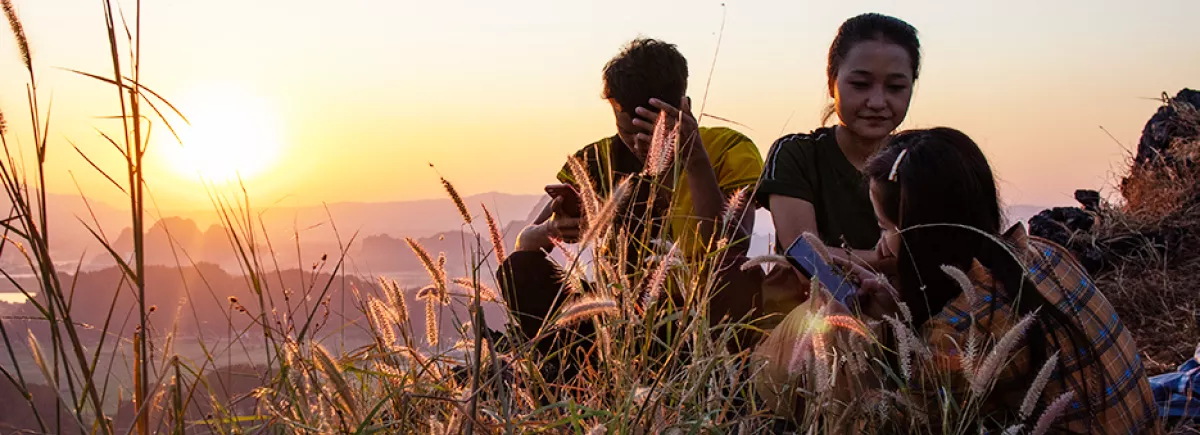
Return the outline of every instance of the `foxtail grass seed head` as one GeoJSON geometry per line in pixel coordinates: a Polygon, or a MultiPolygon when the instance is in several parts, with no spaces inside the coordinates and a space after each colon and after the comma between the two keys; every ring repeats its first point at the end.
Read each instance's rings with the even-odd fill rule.
{"type": "Polygon", "coordinates": [[[896,337],[898,348],[898,353],[902,376],[906,380],[912,379],[912,359],[915,352],[916,343],[913,343],[916,339],[909,328],[903,324],[900,320],[893,316],[885,315],[884,318],[892,328],[896,337]]]}
{"type": "Polygon", "coordinates": [[[441,299],[443,304],[448,304],[449,302],[448,282],[446,268],[447,258],[444,252],[440,252],[438,257],[437,266],[437,283],[441,299]]]}
{"type": "Polygon", "coordinates": [[[28,41],[23,26],[16,13],[12,0],[0,0],[3,9],[15,39],[20,54],[23,62],[27,69],[32,71],[32,64],[30,51],[28,41]]]}
{"type": "Polygon", "coordinates": [[[470,292],[470,297],[474,297],[474,290],[478,289],[480,294],[481,301],[491,302],[495,302],[500,300],[495,290],[483,283],[467,277],[463,277],[459,278],[456,278],[452,281],[470,292]]]}
{"type": "Polygon", "coordinates": [[[753,257],[748,260],[739,267],[744,271],[756,267],[760,267],[765,264],[770,264],[776,267],[792,267],[790,262],[784,256],[775,254],[767,254],[753,257]]]}
{"type": "Polygon", "coordinates": [[[437,347],[439,339],[439,332],[436,305],[433,299],[427,299],[425,305],[426,335],[427,341],[431,347],[437,347]]]}
{"type": "Polygon", "coordinates": [[[444,178],[440,178],[441,183],[455,205],[464,221],[468,225],[472,223],[472,218],[464,203],[462,198],[452,184],[444,178]]]}
{"type": "Polygon", "coordinates": [[[2,136],[6,134],[7,130],[7,124],[3,114],[3,111],[0,111],[0,136],[2,136]]]}
{"type": "Polygon", "coordinates": [[[801,235],[827,263],[832,262],[831,256],[824,242],[816,235],[810,232],[805,232],[801,235]]]}
{"type": "Polygon", "coordinates": [[[1021,406],[1020,413],[1022,419],[1028,419],[1031,415],[1039,400],[1053,372],[1057,366],[1059,353],[1055,352],[1052,356],[1047,359],[1038,373],[1026,394],[1021,406]]]}
{"type": "Polygon", "coordinates": [[[979,343],[979,335],[973,325],[968,330],[968,336],[966,346],[960,357],[964,373],[968,379],[973,379],[975,375],[976,364],[978,363],[979,343]]]}
{"type": "Polygon", "coordinates": [[[619,305],[616,300],[608,297],[583,297],[564,307],[559,318],[555,324],[561,327],[569,326],[577,323],[585,319],[608,314],[613,314],[619,311],[619,305]]]}
{"type": "Polygon", "coordinates": [[[907,304],[903,302],[899,302],[897,305],[899,311],[905,323],[912,325],[913,323],[913,317],[910,309],[907,304]]]}
{"type": "MultiPolygon", "coordinates": [[[[444,275],[441,272],[444,268],[434,263],[433,259],[422,245],[418,242],[410,237],[405,237],[405,241],[425,268],[433,283],[439,293],[439,296],[443,298],[446,291],[446,283],[444,275]]],[[[444,258],[438,262],[444,266],[444,258]]]]}
{"type": "Polygon", "coordinates": [[[489,230],[489,235],[493,248],[496,259],[498,264],[502,263],[506,257],[504,241],[497,222],[485,205],[481,204],[489,230]]]}
{"type": "Polygon", "coordinates": [[[605,231],[611,228],[611,222],[615,217],[619,208],[622,206],[630,190],[630,178],[625,178],[618,185],[600,210],[594,215],[589,215],[587,227],[581,239],[581,245],[585,245],[601,235],[605,231]]]}
{"type": "Polygon", "coordinates": [[[969,304],[973,305],[976,300],[975,287],[971,282],[966,273],[956,267],[949,265],[942,265],[941,267],[942,271],[951,277],[959,286],[966,297],[969,304]]]}
{"type": "Polygon", "coordinates": [[[581,295],[584,293],[583,282],[576,274],[568,274],[565,280],[565,283],[569,294],[577,295],[581,295]]]}
{"type": "Polygon", "coordinates": [[[742,217],[743,207],[745,206],[747,194],[750,186],[743,186],[731,195],[726,202],[725,210],[723,214],[723,223],[728,226],[737,223],[742,217]]]}
{"type": "Polygon", "coordinates": [[[425,267],[427,272],[435,282],[437,277],[435,264],[428,252],[420,243],[410,237],[405,237],[406,243],[425,267]]]}
{"type": "Polygon", "coordinates": [[[829,391],[835,380],[835,376],[832,370],[831,364],[837,362],[832,360],[827,355],[825,342],[823,334],[818,333],[813,335],[813,350],[814,375],[816,379],[816,389],[817,393],[825,393],[829,391]]]}
{"type": "Polygon", "coordinates": [[[404,325],[408,320],[410,315],[404,291],[400,289],[396,282],[381,276],[379,279],[381,287],[387,296],[395,315],[395,320],[398,325],[404,325]]]}
{"type": "Polygon", "coordinates": [[[1039,418],[1032,433],[1034,435],[1043,435],[1047,433],[1054,421],[1061,417],[1074,397],[1074,391],[1067,391],[1054,400],[1046,409],[1039,418]]]}
{"type": "Polygon", "coordinates": [[[808,363],[808,359],[811,355],[812,347],[812,342],[811,331],[806,330],[801,336],[799,340],[793,344],[792,352],[788,361],[787,370],[787,376],[792,377],[801,374],[808,363]]]}
{"type": "Polygon", "coordinates": [[[828,325],[841,328],[849,331],[863,338],[869,338],[865,326],[859,321],[851,316],[839,315],[833,315],[825,317],[824,322],[828,325]]]}
{"type": "Polygon", "coordinates": [[[440,303],[441,299],[438,294],[439,293],[437,287],[433,285],[431,285],[422,288],[416,292],[416,297],[418,300],[429,301],[435,301],[440,303]]]}
{"type": "Polygon", "coordinates": [[[48,382],[55,383],[55,377],[51,376],[51,368],[48,366],[38,340],[33,331],[34,330],[28,330],[28,344],[32,353],[35,365],[40,369],[44,378],[48,382]]]}
{"type": "Polygon", "coordinates": [[[971,383],[971,389],[976,397],[983,397],[988,388],[992,384],[1006,362],[1011,352],[1021,340],[1036,317],[1036,312],[1026,315],[1003,336],[993,347],[991,351],[975,373],[971,383]]]}
{"type": "Polygon", "coordinates": [[[678,244],[673,244],[670,250],[662,260],[652,274],[646,288],[643,293],[642,307],[648,308],[652,304],[657,301],[661,294],[665,285],[666,277],[671,265],[671,263],[677,254],[678,248],[678,244]]]}
{"type": "Polygon", "coordinates": [[[343,375],[342,370],[328,351],[324,347],[317,343],[311,343],[311,353],[318,368],[332,384],[333,390],[338,396],[340,404],[345,412],[352,416],[357,416],[357,403],[348,383],[343,375]]]}
{"type": "Polygon", "coordinates": [[[379,338],[388,346],[393,346],[397,341],[393,321],[395,316],[391,309],[381,301],[372,297],[368,303],[368,308],[369,318],[374,325],[376,330],[379,334],[379,338]]]}
{"type": "Polygon", "coordinates": [[[677,141],[680,129],[678,120],[671,120],[660,114],[656,122],[651,138],[651,144],[646,157],[646,167],[643,173],[648,176],[655,177],[665,172],[674,156],[677,141]]]}
{"type": "Polygon", "coordinates": [[[589,216],[593,216],[597,213],[600,206],[598,197],[586,166],[578,157],[572,156],[568,158],[568,169],[575,181],[582,204],[585,217],[589,216]]]}

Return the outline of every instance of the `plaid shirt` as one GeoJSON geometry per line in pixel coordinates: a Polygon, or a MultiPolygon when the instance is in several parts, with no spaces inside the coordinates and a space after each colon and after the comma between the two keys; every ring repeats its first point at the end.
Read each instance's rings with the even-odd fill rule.
{"type": "MultiPolygon", "coordinates": [[[[1017,227],[1005,237],[1021,252],[1031,280],[1044,298],[1063,312],[1091,343],[1091,348],[1076,348],[1065,328],[1052,328],[1050,322],[1041,322],[1048,346],[1047,357],[1058,351],[1059,363],[1043,391],[1036,409],[1026,427],[1031,427],[1044,409],[1064,392],[1073,391],[1075,395],[1065,412],[1054,423],[1051,431],[1062,433],[1106,433],[1113,434],[1154,433],[1159,430],[1157,412],[1136,344],[1110,304],[1071,255],[1063,248],[1048,241],[1027,236],[1022,227],[1017,227]],[[1090,401],[1092,410],[1083,405],[1084,400],[1090,401]],[[1098,358],[1101,363],[1099,367],[1092,364],[1098,358]]],[[[940,373],[963,372],[961,351],[968,341],[969,329],[973,328],[982,347],[973,360],[977,371],[992,345],[1021,320],[1010,301],[1000,297],[995,282],[986,268],[976,262],[968,274],[977,291],[972,305],[965,294],[952,301],[939,313],[931,318],[922,329],[940,373]]],[[[997,376],[995,386],[982,407],[983,417],[995,417],[1008,422],[1016,415],[1030,386],[1041,367],[1033,365],[1028,344],[1023,339],[1010,355],[1009,361],[997,376]]],[[[959,380],[953,385],[956,397],[964,398],[969,386],[968,376],[951,376],[959,380]]],[[[922,390],[918,376],[912,386],[917,392],[922,390]]],[[[1043,308],[1037,320],[1048,319],[1043,308]]]]}

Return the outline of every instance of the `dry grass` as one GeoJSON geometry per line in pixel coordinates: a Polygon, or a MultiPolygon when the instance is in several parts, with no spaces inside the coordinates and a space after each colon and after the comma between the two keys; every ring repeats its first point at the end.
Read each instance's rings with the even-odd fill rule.
{"type": "MultiPolygon", "coordinates": [[[[1192,356],[1200,337],[1200,295],[1194,286],[1200,279],[1200,136],[1174,138],[1169,148],[1155,159],[1141,165],[1131,163],[1130,170],[1118,186],[1124,203],[1104,205],[1097,215],[1097,224],[1090,234],[1077,234],[1072,243],[1094,244],[1102,250],[1106,267],[1094,277],[1098,286],[1113,304],[1143,350],[1148,371],[1153,374],[1170,370],[1192,356]]],[[[1186,104],[1166,99],[1164,103],[1172,106],[1179,115],[1179,122],[1193,127],[1192,131],[1200,132],[1200,111],[1186,104]]]]}
{"type": "MultiPolygon", "coordinates": [[[[262,382],[235,401],[215,393],[209,382],[222,379],[216,352],[200,339],[205,355],[197,360],[183,360],[173,347],[173,325],[156,322],[145,303],[143,155],[146,144],[141,108],[166,103],[138,82],[138,35],[120,41],[121,12],[105,1],[105,20],[113,63],[112,78],[83,74],[117,88],[124,121],[118,148],[125,155],[128,183],[119,186],[130,194],[135,260],[125,261],[98,235],[138,294],[138,307],[131,313],[109,313],[139,323],[132,331],[104,324],[101,336],[134,336],[134,385],[111,386],[95,367],[128,348],[108,341],[86,348],[71,318],[70,299],[74,289],[50,258],[44,216],[51,212],[43,196],[47,121],[42,123],[27,49],[21,60],[29,66],[33,141],[17,142],[0,130],[5,153],[0,164],[0,181],[17,209],[3,224],[3,247],[29,250],[28,265],[39,273],[35,301],[51,332],[49,341],[31,338],[29,348],[13,344],[22,337],[0,325],[5,357],[15,360],[32,347],[37,366],[52,383],[67,415],[41,415],[28,391],[37,391],[18,367],[0,370],[34,410],[39,433],[587,433],[770,433],[785,419],[798,433],[877,432],[900,428],[911,432],[974,433],[994,378],[1024,330],[1021,324],[999,337],[983,337],[962,355],[979,369],[965,373],[938,373],[919,334],[899,318],[887,324],[901,340],[902,368],[894,371],[880,360],[878,341],[868,327],[849,317],[800,312],[788,317],[754,356],[739,340],[755,329],[752,318],[709,319],[725,251],[700,258],[684,258],[675,244],[660,250],[642,270],[626,271],[626,246],[661,248],[649,235],[603,230],[630,218],[618,213],[627,183],[603,200],[586,182],[582,195],[590,230],[562,266],[570,280],[559,293],[564,308],[551,314],[536,339],[559,339],[559,351],[547,354],[531,341],[495,339],[481,332],[503,326],[487,324],[479,303],[493,294],[479,280],[494,273],[486,259],[505,250],[489,213],[486,227],[471,216],[450,181],[440,180],[462,214],[470,257],[469,277],[447,280],[445,256],[434,257],[414,240],[406,241],[430,274],[423,315],[410,310],[401,289],[387,280],[356,293],[371,343],[354,349],[330,350],[315,338],[329,320],[329,281],[300,289],[282,289],[263,266],[273,262],[273,247],[256,228],[248,201],[213,198],[257,300],[229,299],[232,314],[251,319],[251,325],[236,332],[231,319],[225,346],[261,346],[267,355],[249,370],[262,382]],[[917,376],[946,385],[965,381],[976,387],[965,397],[944,396],[928,403],[917,403],[907,394],[866,384],[866,379],[907,379],[917,376]],[[104,404],[119,390],[133,392],[126,425],[104,404]],[[18,143],[32,143],[39,159],[33,166],[18,164],[18,143]],[[596,334],[584,337],[573,327],[591,320],[596,334]],[[197,403],[212,403],[212,410],[200,418],[192,411],[197,403]],[[561,361],[577,361],[576,376],[565,376],[561,361]],[[442,319],[450,319],[456,333],[438,334],[442,319]],[[470,295],[450,294],[449,281],[466,288],[470,295]],[[837,387],[855,381],[852,391],[837,387]],[[120,67],[134,58],[132,70],[120,67]],[[423,320],[430,326],[414,332],[423,320]]],[[[1176,276],[1172,271],[1200,269],[1198,262],[1175,262],[1176,255],[1200,254],[1200,240],[1181,251],[1149,252],[1103,281],[1120,287],[1108,291],[1136,319],[1153,319],[1167,305],[1188,301],[1183,283],[1198,275],[1176,276]],[[1153,285],[1152,275],[1177,282],[1157,300],[1136,295],[1153,285]],[[1161,276],[1132,266],[1163,264],[1161,276]]],[[[1116,237],[1118,228],[1177,222],[1181,213],[1200,222],[1181,190],[1173,193],[1185,212],[1144,208],[1108,219],[1106,237],[1116,237]]],[[[662,195],[665,178],[681,170],[672,163],[673,139],[660,140],[647,184],[662,195]]],[[[1040,397],[1049,410],[995,426],[1013,434],[1026,427],[1044,431],[1066,399],[1040,397]]],[[[739,213],[728,213],[716,232],[713,246],[734,246],[739,213]]],[[[343,266],[350,239],[341,254],[330,258],[330,277],[346,278],[343,266]]],[[[1153,189],[1135,184],[1146,204],[1158,204],[1153,189]]],[[[574,160],[570,169],[582,181],[588,170],[574,160]]],[[[8,0],[3,2],[11,23],[19,23],[8,0]]],[[[14,24],[16,36],[23,43],[24,31],[14,24]]]]}

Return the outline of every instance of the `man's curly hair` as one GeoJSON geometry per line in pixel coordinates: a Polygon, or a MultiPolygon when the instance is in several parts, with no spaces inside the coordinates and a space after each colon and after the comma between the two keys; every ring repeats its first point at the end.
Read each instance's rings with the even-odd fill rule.
{"type": "Polygon", "coordinates": [[[671,105],[678,105],[686,93],[688,73],[687,61],[674,45],[656,39],[639,38],[631,41],[613,58],[606,64],[603,71],[604,88],[603,97],[616,101],[621,111],[632,115],[637,107],[648,107],[650,98],[657,98],[671,105]]]}

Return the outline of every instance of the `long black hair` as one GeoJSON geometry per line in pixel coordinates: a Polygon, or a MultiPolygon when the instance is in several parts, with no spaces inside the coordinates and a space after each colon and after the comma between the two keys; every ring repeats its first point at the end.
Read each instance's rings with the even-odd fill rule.
{"type": "MultiPolygon", "coordinates": [[[[1012,304],[1019,315],[1037,312],[1037,319],[1026,335],[1034,371],[1048,360],[1049,338],[1046,333],[1051,330],[1065,331],[1078,361],[1087,361],[1086,355],[1096,355],[1095,348],[1075,319],[1047,301],[1030,279],[1025,267],[1009,245],[999,239],[1003,217],[993,172],[982,150],[965,134],[950,127],[902,132],[894,136],[886,147],[868,161],[865,171],[882,215],[899,227],[902,243],[897,255],[901,299],[911,311],[914,327],[922,325],[962,293],[962,289],[940,268],[946,264],[968,272],[976,260],[988,270],[999,285],[994,305],[999,297],[1012,304]]],[[[1092,408],[1089,391],[1077,391],[1078,402],[1092,408]]],[[[1091,364],[1104,363],[1093,356],[1091,364]]],[[[1102,378],[1099,392],[1106,386],[1102,378]]]]}

